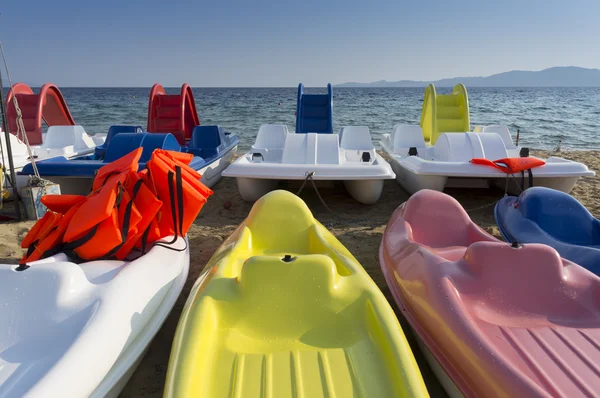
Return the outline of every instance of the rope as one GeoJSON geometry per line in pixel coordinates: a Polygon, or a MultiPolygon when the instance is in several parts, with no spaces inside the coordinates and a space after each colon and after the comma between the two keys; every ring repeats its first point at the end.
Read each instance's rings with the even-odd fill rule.
{"type": "Polygon", "coordinates": [[[320,193],[317,187],[313,178],[315,174],[314,170],[313,172],[308,172],[306,173],[306,177],[303,182],[300,188],[296,194],[296,196],[299,196],[307,182],[308,181],[310,180],[313,187],[319,199],[325,208],[331,213],[338,216],[325,202],[320,193]]]}
{"type": "MultiPolygon", "coordinates": [[[[24,143],[26,144],[32,166],[34,170],[34,177],[41,181],[41,178],[35,162],[33,153],[30,146],[26,132],[24,127],[22,113],[18,104],[17,100],[16,95],[13,94],[13,101],[17,115],[17,137],[21,136],[24,143]]],[[[0,44],[0,52],[2,56],[6,72],[9,85],[12,89],[12,85],[13,86],[3,48],[1,41],[0,44]]]]}
{"type": "MultiPolygon", "coordinates": [[[[373,219],[368,217],[366,218],[351,217],[347,217],[343,215],[332,210],[327,204],[323,198],[319,190],[316,185],[314,178],[315,172],[307,172],[306,177],[300,187],[296,194],[298,197],[306,185],[306,183],[310,180],[311,184],[321,203],[326,209],[326,210],[339,219],[346,221],[352,221],[353,223],[357,223],[366,221],[370,221],[373,219]]],[[[333,221],[328,224],[334,227],[336,222],[333,221]]]]}
{"type": "MultiPolygon", "coordinates": [[[[305,178],[300,187],[296,193],[296,196],[300,196],[300,195],[309,179],[322,205],[331,213],[337,217],[346,220],[359,221],[364,219],[351,218],[343,216],[333,211],[326,203],[322,197],[317,187],[313,178],[316,172],[307,172],[305,178]]],[[[469,213],[481,210],[490,207],[494,206],[502,199],[497,199],[490,203],[480,206],[464,210],[469,213]]],[[[522,192],[522,190],[518,183],[516,178],[514,174],[507,174],[505,188],[504,197],[508,196],[508,189],[509,177],[512,176],[512,179],[515,183],[519,191],[522,192]]]]}

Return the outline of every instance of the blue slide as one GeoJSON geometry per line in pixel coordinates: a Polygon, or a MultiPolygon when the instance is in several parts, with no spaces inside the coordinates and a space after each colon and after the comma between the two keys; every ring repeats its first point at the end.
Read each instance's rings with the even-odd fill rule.
{"type": "Polygon", "coordinates": [[[333,96],[331,83],[327,85],[328,94],[305,94],[303,85],[301,82],[298,87],[298,94],[296,118],[296,133],[316,133],[333,134],[333,96]]]}
{"type": "Polygon", "coordinates": [[[600,276],[600,221],[594,217],[581,203],[571,196],[563,192],[543,187],[533,187],[524,191],[518,198],[509,196],[502,199],[496,204],[494,212],[499,229],[505,239],[510,242],[529,243],[541,243],[555,248],[562,257],[580,265],[594,273],[600,276]]]}

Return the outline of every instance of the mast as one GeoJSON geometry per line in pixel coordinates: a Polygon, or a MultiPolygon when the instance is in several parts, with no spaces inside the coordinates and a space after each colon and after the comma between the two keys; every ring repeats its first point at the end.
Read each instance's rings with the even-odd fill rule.
{"type": "Polygon", "coordinates": [[[4,131],[5,138],[7,151],[7,155],[11,177],[11,181],[13,188],[13,198],[15,206],[15,211],[17,218],[17,220],[21,221],[20,201],[20,197],[18,191],[15,171],[11,145],[10,140],[10,135],[8,127],[8,123],[4,98],[2,78],[2,73],[0,70],[0,116],[2,116],[2,127],[4,131]]]}

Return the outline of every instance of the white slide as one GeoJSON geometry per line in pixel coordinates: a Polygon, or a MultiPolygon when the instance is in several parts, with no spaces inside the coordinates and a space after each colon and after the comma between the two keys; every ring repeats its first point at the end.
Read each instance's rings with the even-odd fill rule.
{"type": "Polygon", "coordinates": [[[342,181],[353,198],[359,202],[367,204],[375,203],[380,197],[385,179],[393,179],[395,176],[389,164],[375,151],[368,128],[359,126],[343,127],[340,134],[289,133],[286,125],[261,125],[256,140],[250,151],[239,158],[223,172],[223,176],[236,177],[239,191],[245,201],[254,201],[275,188],[280,180],[304,180],[310,172],[314,180],[342,181]]]}
{"type": "Polygon", "coordinates": [[[171,245],[172,237],[163,239],[165,247],[155,244],[148,253],[132,261],[95,261],[78,264],[71,262],[63,253],[31,263],[27,269],[15,265],[0,265],[0,386],[0,398],[24,397],[60,398],[95,397],[116,397],[134,372],[149,344],[164,322],[179,296],[187,277],[189,266],[189,252],[186,239],[180,237],[171,245]]]}
{"type": "MultiPolygon", "coordinates": [[[[442,133],[433,145],[426,145],[419,125],[395,125],[390,135],[385,133],[380,143],[383,150],[392,159],[391,164],[398,182],[411,194],[422,189],[431,189],[441,191],[448,187],[469,188],[485,188],[495,185],[504,189],[507,182],[507,174],[498,169],[471,163],[472,158],[484,158],[492,161],[507,158],[518,158],[524,155],[522,148],[515,145],[507,127],[499,125],[477,127],[473,132],[462,132],[442,133]]],[[[543,186],[569,193],[580,177],[596,175],[585,164],[556,157],[550,157],[544,160],[546,164],[532,169],[534,186],[543,186]]],[[[509,181],[508,192],[519,194],[521,185],[521,173],[514,175],[517,181],[509,181]]],[[[529,183],[526,175],[523,186],[528,187],[529,183]]]]}

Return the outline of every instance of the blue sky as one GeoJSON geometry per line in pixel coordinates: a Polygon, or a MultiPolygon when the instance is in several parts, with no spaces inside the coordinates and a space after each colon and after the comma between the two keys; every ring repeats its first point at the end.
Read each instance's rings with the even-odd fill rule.
{"type": "Polygon", "coordinates": [[[573,65],[600,69],[600,0],[552,0],[403,1],[305,0],[294,1],[230,0],[195,1],[159,0],[111,0],[93,1],[71,0],[29,0],[0,2],[0,39],[3,43],[13,80],[34,83],[52,82],[61,86],[149,86],[155,82],[178,87],[183,81],[197,87],[294,86],[299,82],[312,86],[351,81],[400,80],[434,80],[446,77],[487,75],[515,69],[538,70],[553,66],[573,65]]]}

